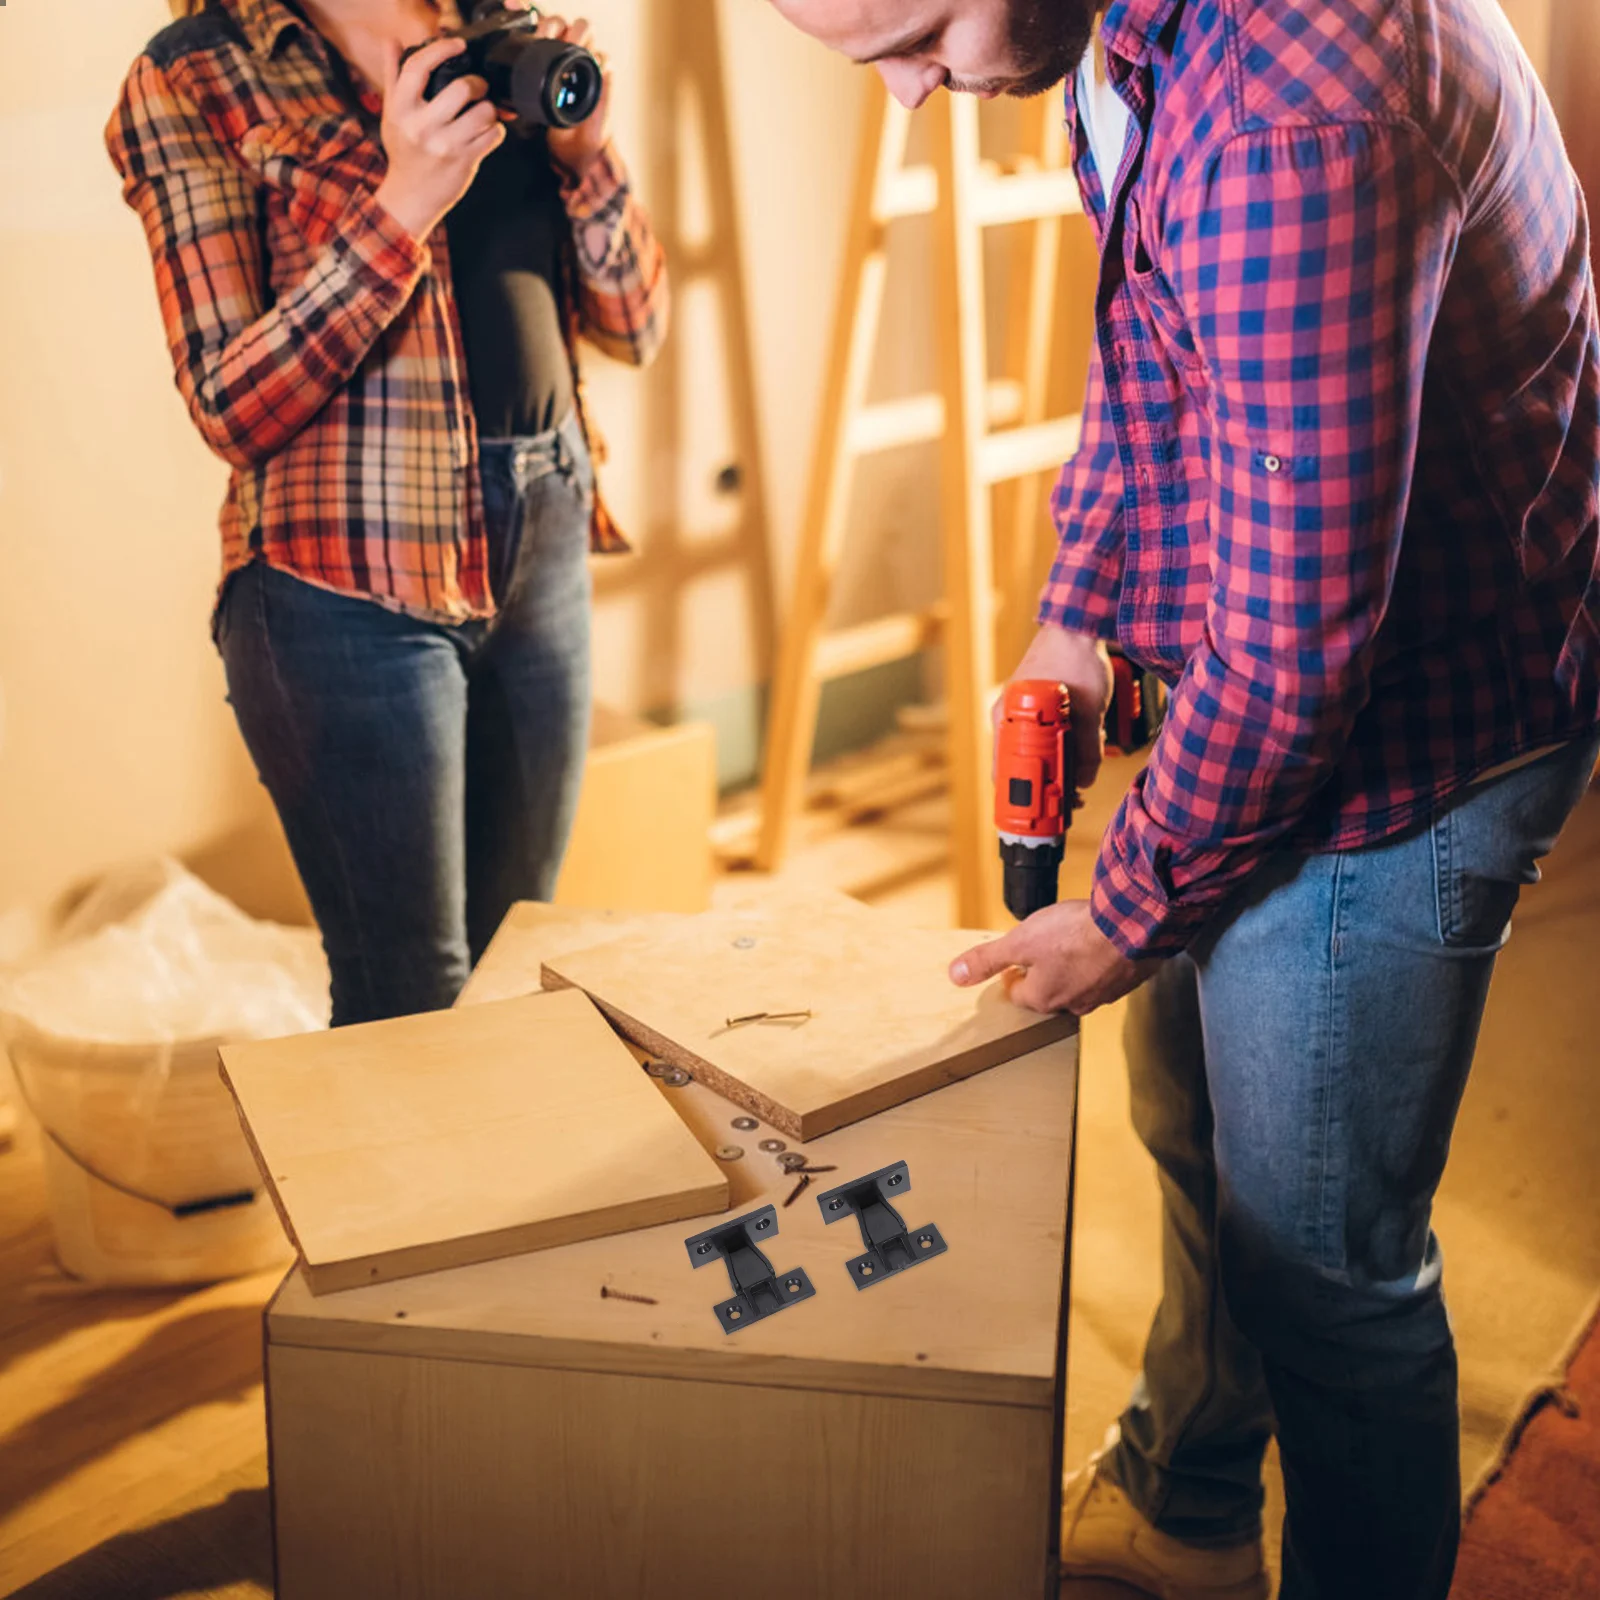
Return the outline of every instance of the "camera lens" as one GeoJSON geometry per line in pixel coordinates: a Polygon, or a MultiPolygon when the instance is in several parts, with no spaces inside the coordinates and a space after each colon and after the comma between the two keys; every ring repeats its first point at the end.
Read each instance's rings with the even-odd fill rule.
{"type": "Polygon", "coordinates": [[[571,126],[586,120],[598,103],[602,86],[601,74],[595,59],[585,52],[575,52],[568,60],[558,65],[551,75],[547,92],[550,121],[559,126],[571,126]]]}
{"type": "Polygon", "coordinates": [[[603,88],[603,75],[596,57],[586,50],[552,38],[523,37],[506,47],[511,72],[505,101],[525,124],[571,127],[586,120],[596,110],[603,88]]]}

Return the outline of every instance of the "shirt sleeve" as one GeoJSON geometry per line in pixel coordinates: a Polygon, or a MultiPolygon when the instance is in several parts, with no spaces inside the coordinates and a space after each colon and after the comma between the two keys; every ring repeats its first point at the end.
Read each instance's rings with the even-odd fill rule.
{"type": "Polygon", "coordinates": [[[296,435],[350,378],[413,293],[429,255],[364,188],[354,193],[330,243],[297,285],[272,299],[266,279],[259,186],[225,151],[200,109],[176,81],[182,63],[169,70],[142,56],[128,77],[106,133],[107,150],[123,181],[123,195],[145,227],[178,388],[207,445],[241,469],[270,457],[296,435]]]}
{"type": "Polygon", "coordinates": [[[1058,549],[1041,596],[1036,620],[1107,639],[1114,638],[1124,567],[1123,482],[1099,347],[1095,342],[1090,360],[1079,447],[1061,471],[1050,505],[1058,536],[1058,549]]]}
{"type": "Polygon", "coordinates": [[[1461,197],[1419,134],[1410,127],[1360,124],[1269,130],[1235,137],[1196,179],[1163,228],[1175,292],[1199,344],[1211,391],[1210,526],[1212,579],[1202,638],[1176,687],[1147,767],[1130,789],[1102,844],[1091,899],[1092,916],[1127,956],[1175,954],[1299,819],[1339,761],[1355,718],[1368,699],[1374,641],[1389,599],[1413,474],[1424,373],[1444,281],[1460,229],[1461,197]]]}
{"type": "Polygon", "coordinates": [[[653,359],[665,337],[669,313],[669,292],[665,256],[644,209],[633,192],[628,173],[614,147],[608,144],[579,181],[563,180],[562,196],[573,231],[579,278],[579,310],[583,335],[605,354],[639,367],[653,359]]]}

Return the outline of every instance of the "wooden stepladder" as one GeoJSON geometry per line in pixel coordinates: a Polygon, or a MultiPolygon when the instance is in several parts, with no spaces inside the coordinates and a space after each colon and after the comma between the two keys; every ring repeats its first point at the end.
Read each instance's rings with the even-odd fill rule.
{"type": "Polygon", "coordinates": [[[1045,416],[1062,218],[1082,210],[1054,97],[1021,108],[1034,136],[1033,148],[1003,169],[980,158],[977,101],[941,91],[917,115],[931,122],[932,162],[905,165],[912,116],[875,86],[862,144],[835,336],[824,384],[822,416],[793,597],[781,640],[767,740],[756,866],[774,871],[785,855],[809,769],[822,683],[943,644],[957,920],[973,929],[1004,925],[991,816],[989,703],[997,677],[997,621],[1004,619],[1009,668],[1031,617],[1042,483],[1077,447],[1081,418],[1045,416]],[[833,580],[845,543],[853,468],[863,457],[892,448],[935,440],[941,447],[942,599],[926,611],[885,616],[841,631],[826,628],[833,580]],[[866,400],[886,287],[888,227],[912,215],[933,217],[939,385],[937,392],[870,405],[866,400]],[[1008,377],[990,379],[982,246],[986,228],[1030,222],[1031,248],[1017,252],[1009,300],[1008,377]],[[1003,570],[996,571],[993,490],[1008,486],[1003,570]]]}

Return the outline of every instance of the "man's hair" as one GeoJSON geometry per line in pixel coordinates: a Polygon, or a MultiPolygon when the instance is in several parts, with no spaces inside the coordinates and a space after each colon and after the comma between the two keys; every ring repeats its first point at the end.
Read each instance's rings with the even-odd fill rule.
{"type": "Polygon", "coordinates": [[[175,17],[181,18],[197,14],[205,9],[207,0],[169,0],[170,7],[175,17]]]}

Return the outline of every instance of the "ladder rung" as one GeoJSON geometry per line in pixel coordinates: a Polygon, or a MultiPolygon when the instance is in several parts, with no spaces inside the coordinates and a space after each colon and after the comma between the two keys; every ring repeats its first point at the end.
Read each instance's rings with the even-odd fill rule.
{"type": "Polygon", "coordinates": [[[824,635],[816,644],[814,662],[819,680],[827,681],[910,657],[935,642],[948,614],[940,606],[926,611],[893,614],[824,635]]]}
{"type": "MultiPolygon", "coordinates": [[[[945,406],[939,394],[924,394],[865,406],[853,416],[845,443],[850,454],[862,456],[917,443],[930,442],[940,437],[945,427],[945,406]]],[[[1022,414],[1023,386],[1015,380],[1001,379],[990,382],[987,392],[988,426],[992,428],[1011,424],[1022,414]]]]}
{"type": "Polygon", "coordinates": [[[938,184],[936,170],[930,165],[901,167],[884,185],[875,214],[877,222],[886,222],[902,218],[931,214],[937,206],[938,184]]]}
{"type": "Polygon", "coordinates": [[[1080,213],[1082,209],[1081,197],[1070,169],[1060,168],[987,178],[977,183],[973,205],[974,219],[982,226],[995,226],[1080,213]]]}
{"type": "Polygon", "coordinates": [[[978,474],[982,482],[991,485],[1059,468],[1077,449],[1081,432],[1082,416],[1073,415],[986,436],[977,445],[978,474]]]}
{"type": "Polygon", "coordinates": [[[945,406],[939,394],[925,394],[865,406],[852,417],[847,436],[847,449],[853,455],[865,455],[938,438],[944,430],[945,406]]]}

